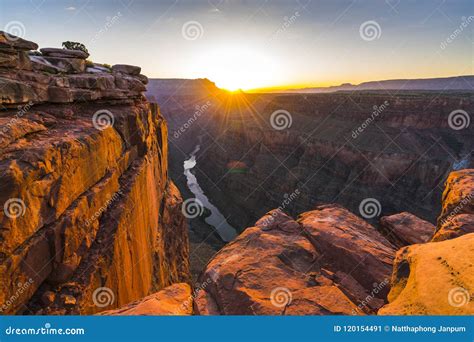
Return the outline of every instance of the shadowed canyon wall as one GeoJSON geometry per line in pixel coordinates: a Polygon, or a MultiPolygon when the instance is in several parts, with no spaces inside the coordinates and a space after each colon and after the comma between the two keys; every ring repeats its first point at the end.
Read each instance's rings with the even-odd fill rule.
{"type": "Polygon", "coordinates": [[[232,224],[240,229],[252,224],[269,210],[280,207],[287,213],[295,215],[322,203],[339,203],[357,214],[362,201],[373,198],[379,203],[376,214],[371,222],[376,224],[378,216],[408,211],[434,224],[439,211],[444,181],[451,170],[472,167],[473,125],[468,124],[469,116],[474,110],[473,93],[414,91],[345,92],[326,94],[256,94],[230,93],[202,87],[195,97],[190,97],[190,82],[196,87],[197,81],[188,80],[187,86],[181,86],[163,95],[163,110],[166,116],[173,111],[173,120],[170,124],[170,142],[177,150],[173,157],[182,159],[199,143],[202,149],[197,155],[197,178],[206,192],[219,201],[218,205],[232,224]],[[204,106],[208,100],[211,104],[204,113],[196,115],[196,108],[204,106]]]}

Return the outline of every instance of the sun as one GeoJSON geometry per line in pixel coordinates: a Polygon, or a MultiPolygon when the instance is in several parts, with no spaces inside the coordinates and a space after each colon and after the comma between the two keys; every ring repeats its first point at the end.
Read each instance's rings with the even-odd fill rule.
{"type": "Polygon", "coordinates": [[[223,47],[206,52],[204,57],[196,60],[195,70],[199,70],[199,73],[216,83],[218,87],[231,91],[243,90],[247,90],[269,86],[276,84],[280,81],[278,77],[280,70],[274,60],[253,49],[238,47],[223,47]]]}

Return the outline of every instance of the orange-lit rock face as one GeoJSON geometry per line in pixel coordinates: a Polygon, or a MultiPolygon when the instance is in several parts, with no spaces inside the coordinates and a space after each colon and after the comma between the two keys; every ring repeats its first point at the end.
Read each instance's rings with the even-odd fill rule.
{"type": "Polygon", "coordinates": [[[392,289],[388,297],[390,303],[382,308],[378,313],[389,315],[395,314],[400,315],[410,314],[423,315],[428,314],[459,315],[474,314],[473,298],[474,288],[474,236],[473,221],[474,213],[472,201],[474,194],[474,170],[470,169],[453,172],[448,177],[443,195],[442,212],[438,221],[438,230],[433,238],[432,242],[405,247],[398,251],[395,261],[392,279],[392,289]]]}
{"type": "Polygon", "coordinates": [[[388,291],[388,281],[394,249],[373,227],[341,207],[333,206],[325,206],[304,214],[296,221],[276,210],[271,212],[259,220],[254,227],[248,228],[234,241],[221,250],[208,265],[200,280],[206,287],[200,290],[195,301],[195,311],[200,314],[245,314],[298,315],[353,314],[374,313],[384,302],[383,298],[388,291]]]}
{"type": "Polygon", "coordinates": [[[380,225],[386,237],[398,247],[419,243],[423,243],[427,242],[432,238],[435,231],[435,226],[427,221],[423,220],[408,212],[405,212],[380,218],[380,225]]]}
{"type": "Polygon", "coordinates": [[[378,313],[385,315],[463,315],[474,314],[474,303],[473,299],[474,287],[474,234],[468,234],[457,238],[440,242],[433,242],[405,247],[398,252],[395,260],[392,281],[392,288],[388,298],[390,303],[382,308],[378,313]]]}
{"type": "Polygon", "coordinates": [[[101,315],[192,315],[192,306],[191,287],[185,283],[177,283],[163,289],[158,292],[137,301],[124,306],[119,309],[102,312],[101,315]]]}
{"type": "Polygon", "coordinates": [[[452,172],[447,179],[443,195],[442,206],[442,212],[438,219],[437,234],[433,237],[433,241],[439,241],[454,238],[469,233],[474,233],[474,169],[466,169],[460,171],[452,172]]]}
{"type": "MultiPolygon", "coordinates": [[[[176,282],[188,281],[188,244],[186,224],[180,210],[181,198],[178,190],[168,178],[167,126],[156,105],[149,104],[140,93],[145,90],[146,78],[136,74],[137,68],[132,68],[135,75],[128,75],[125,68],[119,72],[97,69],[93,71],[55,74],[38,68],[26,69],[18,64],[0,70],[0,80],[11,92],[2,93],[1,104],[10,107],[0,112],[0,193],[0,308],[2,313],[15,313],[27,310],[33,313],[93,313],[122,306],[176,282]],[[105,307],[99,300],[97,288],[105,288],[110,301],[105,307]]],[[[20,40],[7,48],[18,53],[31,48],[33,43],[20,40]]],[[[0,51],[8,43],[0,40],[0,51]]]]}

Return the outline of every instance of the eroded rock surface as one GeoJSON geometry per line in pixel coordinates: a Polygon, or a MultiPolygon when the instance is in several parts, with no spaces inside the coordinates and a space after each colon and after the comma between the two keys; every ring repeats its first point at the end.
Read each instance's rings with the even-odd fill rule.
{"type": "Polygon", "coordinates": [[[452,172],[448,177],[443,195],[442,212],[438,221],[438,230],[432,240],[433,242],[408,246],[398,251],[396,256],[392,278],[392,289],[388,297],[390,303],[382,308],[378,313],[390,315],[423,315],[427,314],[436,315],[465,315],[474,313],[474,234],[473,223],[474,211],[472,200],[474,193],[474,170],[470,169],[452,172]]]}
{"type": "Polygon", "coordinates": [[[398,252],[394,264],[394,270],[392,278],[392,288],[388,298],[390,303],[382,308],[378,313],[385,315],[472,315],[474,311],[474,234],[468,234],[457,238],[440,242],[433,242],[405,247],[398,252]]]}
{"type": "Polygon", "coordinates": [[[446,182],[442,202],[442,210],[438,220],[437,231],[432,241],[439,241],[453,238],[470,233],[474,233],[474,169],[466,169],[450,173],[446,182]]]}
{"type": "Polygon", "coordinates": [[[192,315],[192,306],[191,287],[185,283],[177,283],[163,289],[158,292],[137,301],[115,310],[111,310],[100,313],[102,315],[192,315]]]}
{"type": "Polygon", "coordinates": [[[433,237],[436,227],[428,221],[423,220],[412,214],[407,212],[397,214],[380,218],[380,226],[383,231],[385,236],[394,244],[398,247],[414,244],[428,242],[433,237]]]}
{"type": "MultiPolygon", "coordinates": [[[[180,209],[182,200],[178,190],[168,178],[168,163],[167,126],[156,105],[148,103],[142,94],[145,89],[143,78],[98,68],[99,72],[88,73],[81,67],[70,69],[55,60],[60,59],[73,66],[80,59],[84,63],[85,56],[69,50],[49,49],[31,56],[32,64],[37,57],[46,65],[62,70],[57,74],[22,63],[0,64],[0,81],[2,88],[0,120],[0,201],[3,209],[0,213],[0,306],[2,313],[88,314],[119,307],[155,292],[174,283],[189,281],[188,243],[187,226],[180,209]]],[[[27,54],[27,50],[37,48],[36,44],[21,39],[9,40],[5,33],[0,33],[0,53],[10,53],[17,62],[27,54]]]]}
{"type": "Polygon", "coordinates": [[[200,283],[210,283],[206,288],[199,291],[195,303],[195,311],[199,314],[272,314],[298,315],[305,314],[321,315],[330,314],[354,314],[373,313],[384,304],[384,299],[388,291],[388,279],[391,273],[392,262],[395,251],[392,245],[370,225],[340,206],[326,205],[301,215],[297,221],[277,210],[271,212],[259,220],[254,227],[247,228],[241,235],[222,249],[210,262],[201,277],[200,283]]]}

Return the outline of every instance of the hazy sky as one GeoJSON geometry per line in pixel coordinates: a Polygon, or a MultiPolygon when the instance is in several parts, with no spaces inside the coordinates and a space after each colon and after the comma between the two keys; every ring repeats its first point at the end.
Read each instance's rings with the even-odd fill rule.
{"type": "Polygon", "coordinates": [[[24,38],[35,41],[42,47],[56,47],[66,40],[80,41],[88,47],[93,61],[111,64],[122,63],[140,65],[145,75],[158,78],[191,78],[206,77],[227,88],[249,88],[285,85],[332,85],[347,82],[355,83],[381,79],[435,77],[473,74],[474,10],[474,0],[372,0],[368,1],[338,0],[280,0],[276,1],[254,0],[170,0],[162,1],[140,0],[64,1],[54,0],[0,0],[0,28],[21,33],[24,38]]]}

